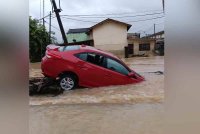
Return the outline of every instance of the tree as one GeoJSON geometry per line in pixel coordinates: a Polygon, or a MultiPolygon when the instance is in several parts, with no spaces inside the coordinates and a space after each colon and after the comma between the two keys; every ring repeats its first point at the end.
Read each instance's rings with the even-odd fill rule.
{"type": "MultiPolygon", "coordinates": [[[[29,47],[29,51],[30,61],[33,62],[38,62],[42,60],[40,59],[44,56],[46,49],[46,47],[49,43],[50,45],[49,38],[49,34],[46,29],[43,25],[39,24],[39,21],[35,19],[32,19],[30,16],[29,18],[29,42],[30,46],[29,47]]],[[[55,37],[52,37],[51,40],[51,42],[55,42],[55,37]]],[[[51,33],[54,34],[54,32],[51,33]]]]}

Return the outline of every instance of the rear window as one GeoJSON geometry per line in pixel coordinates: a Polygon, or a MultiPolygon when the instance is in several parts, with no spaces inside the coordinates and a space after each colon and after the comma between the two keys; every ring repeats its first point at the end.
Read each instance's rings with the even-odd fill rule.
{"type": "Polygon", "coordinates": [[[69,51],[76,50],[80,49],[80,46],[74,46],[76,45],[72,46],[63,46],[59,48],[59,51],[69,51]]]}

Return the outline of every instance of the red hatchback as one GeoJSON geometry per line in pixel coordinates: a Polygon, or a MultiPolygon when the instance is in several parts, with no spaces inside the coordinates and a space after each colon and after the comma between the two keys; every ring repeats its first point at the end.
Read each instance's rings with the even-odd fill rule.
{"type": "Polygon", "coordinates": [[[93,47],[82,45],[64,46],[48,45],[47,48],[45,57],[43,57],[41,66],[44,76],[52,78],[59,81],[60,87],[64,90],[69,90],[73,89],[77,86],[90,87],[96,87],[114,85],[121,85],[142,82],[144,78],[132,70],[126,65],[117,57],[110,53],[97,49],[93,47]]]}

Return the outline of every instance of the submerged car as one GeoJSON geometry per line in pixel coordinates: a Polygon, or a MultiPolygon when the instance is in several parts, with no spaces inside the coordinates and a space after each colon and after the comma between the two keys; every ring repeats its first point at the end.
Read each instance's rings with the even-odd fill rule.
{"type": "Polygon", "coordinates": [[[95,87],[115,85],[120,85],[136,83],[143,81],[145,79],[140,75],[132,70],[122,61],[116,56],[108,52],[105,52],[96,48],[84,45],[62,46],[52,45],[48,45],[46,49],[46,55],[43,57],[41,67],[44,76],[52,78],[59,81],[60,87],[64,90],[70,90],[76,88],[77,86],[86,87],[95,87]]]}

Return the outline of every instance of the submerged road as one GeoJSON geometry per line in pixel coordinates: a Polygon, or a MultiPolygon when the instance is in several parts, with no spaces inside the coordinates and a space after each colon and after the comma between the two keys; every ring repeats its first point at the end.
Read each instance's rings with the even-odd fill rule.
{"type": "MultiPolygon", "coordinates": [[[[164,72],[164,57],[139,57],[137,58],[122,59],[126,64],[145,77],[146,81],[139,84],[133,85],[114,86],[88,89],[90,88],[84,88],[70,91],[55,97],[47,95],[34,96],[30,97],[30,121],[29,125],[30,129],[30,134],[105,134],[161,134],[163,129],[163,114],[164,84],[164,75],[159,73],[152,73],[155,72],[164,72]]],[[[39,63],[30,65],[30,77],[42,77],[39,63]]]]}
{"type": "Polygon", "coordinates": [[[131,105],[125,104],[121,105],[117,104],[113,105],[113,104],[84,104],[80,105],[57,105],[35,106],[30,107],[30,119],[29,123],[30,129],[30,134],[162,134],[163,128],[163,104],[139,104],[131,105]]]}

